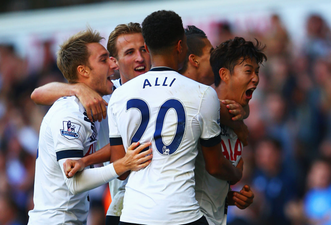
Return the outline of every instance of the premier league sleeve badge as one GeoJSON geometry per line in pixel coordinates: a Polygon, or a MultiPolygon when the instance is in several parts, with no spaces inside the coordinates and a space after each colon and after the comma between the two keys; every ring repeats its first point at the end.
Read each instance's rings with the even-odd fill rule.
{"type": "Polygon", "coordinates": [[[67,121],[63,121],[63,129],[60,129],[61,135],[70,140],[71,139],[77,139],[79,136],[79,132],[81,125],[74,123],[69,120],[67,121]]]}

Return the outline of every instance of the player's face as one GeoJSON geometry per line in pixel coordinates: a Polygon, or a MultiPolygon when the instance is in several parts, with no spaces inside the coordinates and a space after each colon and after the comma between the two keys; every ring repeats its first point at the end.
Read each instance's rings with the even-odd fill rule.
{"type": "Polygon", "coordinates": [[[259,69],[259,65],[257,64],[255,59],[252,60],[248,58],[244,60],[244,62],[242,58],[238,60],[238,64],[234,68],[233,73],[229,77],[229,81],[228,86],[229,94],[228,98],[234,100],[243,106],[247,105],[252,97],[252,95],[257,86],[259,82],[259,75],[258,77],[259,69]]]}
{"type": "Polygon", "coordinates": [[[108,51],[99,43],[89,43],[87,45],[88,51],[90,55],[88,60],[89,64],[90,74],[90,87],[101,95],[106,95],[112,93],[113,84],[110,79],[114,72],[114,68],[116,68],[116,63],[110,60],[108,51]]]}
{"type": "Polygon", "coordinates": [[[210,85],[214,83],[214,76],[210,63],[210,53],[213,48],[210,42],[207,38],[204,38],[203,40],[205,44],[205,46],[202,50],[203,53],[201,57],[199,57],[199,73],[198,82],[208,85],[210,85]]]}
{"type": "Polygon", "coordinates": [[[148,71],[151,67],[150,56],[146,50],[144,46],[144,41],[143,37],[141,33],[135,33],[131,34],[123,34],[118,37],[116,42],[116,46],[118,54],[117,59],[117,63],[122,80],[122,84],[129,80],[148,71]]]}

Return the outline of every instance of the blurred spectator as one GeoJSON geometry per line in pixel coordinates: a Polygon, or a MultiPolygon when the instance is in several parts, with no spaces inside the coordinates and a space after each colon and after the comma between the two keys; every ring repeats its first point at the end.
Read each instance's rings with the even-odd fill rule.
{"type": "Polygon", "coordinates": [[[305,42],[303,46],[304,51],[308,56],[311,61],[314,62],[316,58],[321,57],[326,57],[329,53],[330,55],[331,45],[331,37],[330,30],[327,24],[322,16],[318,14],[313,14],[308,17],[308,18],[306,22],[306,38],[305,42]]]}
{"type": "Polygon", "coordinates": [[[320,148],[319,152],[322,157],[323,157],[331,163],[331,139],[329,138],[327,138],[323,140],[320,146],[320,148]]]}
{"type": "Polygon", "coordinates": [[[304,207],[305,213],[307,217],[311,224],[322,225],[331,225],[331,166],[330,162],[323,159],[319,159],[314,161],[308,174],[307,181],[307,192],[304,199],[304,207]]]}
{"type": "Polygon", "coordinates": [[[216,36],[216,41],[217,39],[216,45],[218,45],[223,42],[228,40],[234,38],[234,37],[231,24],[229,22],[225,21],[222,21],[215,24],[216,36]]]}
{"type": "Polygon", "coordinates": [[[22,225],[25,223],[18,218],[20,218],[19,215],[17,207],[15,203],[10,197],[9,195],[4,194],[0,194],[0,224],[3,225],[22,225]]]}
{"type": "Polygon", "coordinates": [[[264,41],[267,46],[268,46],[267,51],[268,59],[275,56],[284,56],[286,57],[289,50],[290,41],[287,30],[286,29],[278,14],[272,14],[270,18],[270,24],[267,30],[263,31],[265,32],[264,41]]]}
{"type": "Polygon", "coordinates": [[[268,225],[286,225],[291,223],[285,214],[284,209],[289,201],[296,196],[296,186],[294,174],[283,166],[283,156],[281,143],[275,139],[269,138],[265,138],[258,143],[255,150],[255,158],[256,168],[252,178],[252,187],[257,195],[262,197],[259,203],[261,208],[259,224],[268,225]]]}

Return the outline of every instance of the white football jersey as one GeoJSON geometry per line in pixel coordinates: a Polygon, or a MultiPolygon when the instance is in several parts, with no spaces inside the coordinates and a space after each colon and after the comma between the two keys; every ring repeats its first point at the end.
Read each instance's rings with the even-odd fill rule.
{"type": "MultiPolygon", "coordinates": [[[[123,201],[125,189],[126,180],[122,181],[118,179],[114,179],[109,182],[109,189],[111,196],[112,201],[111,202],[107,211],[107,216],[120,216],[123,206],[123,201]]],[[[107,144],[109,145],[109,133],[108,118],[108,114],[107,112],[107,117],[100,122],[100,130],[99,134],[97,150],[98,150],[107,144]]],[[[112,80],[112,81],[114,85],[115,89],[121,86],[121,79],[115,79],[117,80],[112,80]]],[[[110,101],[111,95],[105,95],[107,96],[103,96],[103,99],[108,102],[110,101]]],[[[110,163],[109,161],[104,163],[104,165],[108,165],[110,163]]]]}
{"type": "Polygon", "coordinates": [[[32,225],[49,224],[86,224],[89,206],[87,192],[74,195],[70,192],[65,182],[66,178],[58,161],[67,158],[79,158],[95,152],[97,136],[97,132],[99,128],[99,123],[90,122],[83,107],[77,98],[73,97],[64,97],[57,100],[49,110],[43,119],[40,130],[38,150],[35,169],[34,198],[34,209],[29,212],[29,220],[28,224],[32,225]]]}
{"type": "MultiPolygon", "coordinates": [[[[226,198],[230,187],[228,182],[224,180],[219,179],[212,176],[206,171],[204,158],[201,150],[199,148],[199,153],[196,162],[195,174],[196,186],[196,198],[198,201],[202,211],[206,217],[210,225],[215,225],[226,224],[226,219],[227,207],[226,198]]],[[[232,129],[221,125],[221,135],[222,139],[221,144],[223,153],[226,158],[235,166],[237,165],[241,157],[243,146],[242,142],[238,138],[232,129]]]]}
{"type": "MultiPolygon", "coordinates": [[[[109,145],[109,136],[108,119],[108,114],[104,120],[103,118],[101,122],[100,123],[100,132],[98,133],[97,150],[96,148],[97,152],[99,150],[106,145],[109,145]]],[[[103,96],[103,99],[108,103],[111,97],[111,93],[110,95],[107,95],[103,96]]]]}
{"type": "Polygon", "coordinates": [[[195,198],[194,182],[194,167],[195,159],[198,153],[197,146],[199,139],[203,144],[212,146],[220,143],[219,110],[219,102],[216,92],[210,87],[199,83],[181,75],[170,68],[158,67],[127,82],[115,90],[109,103],[108,110],[110,135],[110,145],[124,144],[125,150],[133,142],[139,141],[143,143],[152,141],[153,157],[151,164],[145,169],[135,172],[131,172],[126,186],[124,198],[124,206],[120,221],[141,224],[186,224],[200,219],[203,215],[195,198]]]}

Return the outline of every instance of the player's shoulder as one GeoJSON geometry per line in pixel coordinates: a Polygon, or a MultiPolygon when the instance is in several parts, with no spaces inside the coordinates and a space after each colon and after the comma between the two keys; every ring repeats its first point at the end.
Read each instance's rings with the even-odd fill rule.
{"type": "Polygon", "coordinates": [[[50,110],[54,116],[69,115],[67,116],[74,115],[80,115],[84,113],[85,111],[84,107],[82,105],[77,97],[73,96],[68,96],[70,97],[63,97],[57,100],[53,105],[50,110]]]}

